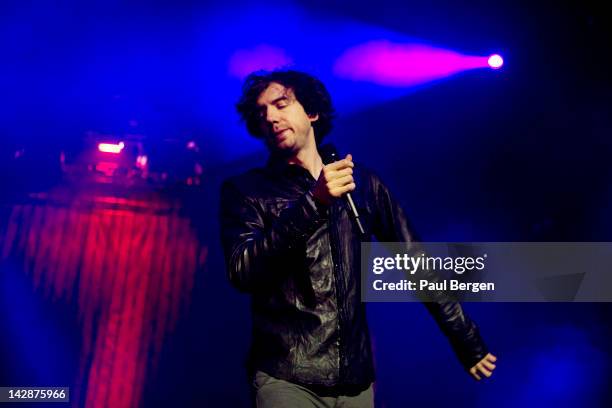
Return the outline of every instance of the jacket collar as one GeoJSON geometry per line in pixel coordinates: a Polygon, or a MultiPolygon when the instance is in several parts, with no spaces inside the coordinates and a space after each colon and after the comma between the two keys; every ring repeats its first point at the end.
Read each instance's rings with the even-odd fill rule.
{"type": "Polygon", "coordinates": [[[268,159],[266,166],[266,170],[271,173],[270,174],[278,176],[278,175],[291,178],[304,178],[309,181],[313,181],[312,175],[304,168],[298,165],[294,164],[289,164],[281,157],[277,155],[271,154],[268,159]]]}

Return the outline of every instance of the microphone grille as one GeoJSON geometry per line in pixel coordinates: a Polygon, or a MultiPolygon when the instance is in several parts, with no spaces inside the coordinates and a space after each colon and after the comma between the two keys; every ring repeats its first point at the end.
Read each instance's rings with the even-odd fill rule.
{"type": "Polygon", "coordinates": [[[321,156],[322,160],[325,165],[332,163],[338,160],[338,153],[336,148],[332,143],[321,146],[319,149],[319,153],[321,156]]]}

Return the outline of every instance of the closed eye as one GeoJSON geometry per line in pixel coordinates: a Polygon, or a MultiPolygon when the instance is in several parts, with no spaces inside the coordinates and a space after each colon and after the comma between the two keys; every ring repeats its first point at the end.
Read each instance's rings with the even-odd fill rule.
{"type": "Polygon", "coordinates": [[[275,104],[276,108],[281,109],[287,107],[289,104],[289,100],[286,98],[282,98],[284,99],[277,100],[277,101],[275,104]]]}

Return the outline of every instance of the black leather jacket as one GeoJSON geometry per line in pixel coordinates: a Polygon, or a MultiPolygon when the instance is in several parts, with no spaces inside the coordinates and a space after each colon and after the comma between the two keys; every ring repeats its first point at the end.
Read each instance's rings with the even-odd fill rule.
{"type": "MultiPolygon", "coordinates": [[[[221,234],[229,279],[236,288],[252,295],[253,336],[249,367],[252,371],[261,370],[273,376],[307,386],[358,392],[368,387],[374,380],[373,362],[364,303],[360,301],[360,239],[342,199],[328,208],[317,204],[310,191],[316,182],[306,169],[271,158],[266,167],[253,170],[224,182],[221,189],[221,234]]],[[[368,234],[387,242],[413,242],[415,238],[401,209],[379,178],[365,169],[355,166],[354,175],[357,188],[352,194],[368,234]]],[[[465,368],[469,368],[488,353],[475,325],[464,313],[459,303],[444,301],[425,304],[447,337],[465,368]]]]}

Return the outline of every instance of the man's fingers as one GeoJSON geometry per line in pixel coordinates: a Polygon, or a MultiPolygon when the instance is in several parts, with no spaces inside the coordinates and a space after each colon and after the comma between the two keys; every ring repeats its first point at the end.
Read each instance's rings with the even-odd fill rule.
{"type": "Polygon", "coordinates": [[[324,176],[327,181],[333,181],[336,179],[344,176],[353,174],[353,172],[352,168],[348,167],[338,170],[332,170],[325,173],[324,176]]]}
{"type": "Polygon", "coordinates": [[[351,183],[344,185],[336,187],[330,190],[330,192],[333,196],[338,197],[339,197],[346,193],[354,190],[356,186],[355,183],[351,182],[351,183]]]}
{"type": "Polygon", "coordinates": [[[490,377],[492,374],[492,372],[482,365],[477,365],[477,369],[483,374],[487,377],[490,377]]]}
{"type": "Polygon", "coordinates": [[[492,371],[493,370],[496,368],[496,365],[489,361],[483,359],[481,362],[482,365],[488,369],[492,371]]]}
{"type": "Polygon", "coordinates": [[[336,178],[333,180],[328,182],[328,187],[329,185],[330,190],[337,187],[341,187],[354,181],[352,175],[349,174],[344,176],[336,178]]]}
{"type": "Polygon", "coordinates": [[[329,170],[337,170],[348,167],[354,167],[354,163],[350,160],[347,158],[344,159],[340,160],[329,164],[324,167],[328,169],[329,170]]]}
{"type": "Polygon", "coordinates": [[[492,376],[492,374],[496,367],[494,363],[497,359],[497,357],[489,353],[480,360],[477,364],[470,368],[469,372],[472,376],[474,378],[479,381],[482,377],[480,376],[483,375],[488,378],[492,376]]]}
{"type": "Polygon", "coordinates": [[[355,190],[356,186],[352,175],[354,165],[351,154],[347,154],[344,159],[325,165],[319,177],[318,183],[327,192],[321,193],[336,198],[338,198],[348,192],[355,190]]]}
{"type": "Polygon", "coordinates": [[[344,160],[340,160],[331,163],[325,166],[324,170],[330,171],[334,171],[344,167],[347,167],[348,163],[348,162],[344,160]]]}
{"type": "Polygon", "coordinates": [[[352,167],[348,167],[337,171],[338,174],[345,175],[349,174],[347,175],[353,174],[353,170],[352,167]]]}
{"type": "Polygon", "coordinates": [[[338,170],[333,170],[327,169],[322,172],[320,176],[326,183],[333,182],[334,180],[343,176],[349,175],[353,173],[353,172],[352,168],[348,167],[338,170]]]}
{"type": "Polygon", "coordinates": [[[351,183],[341,187],[333,188],[335,189],[329,191],[333,195],[331,196],[339,197],[344,194],[348,192],[353,191],[356,187],[355,183],[351,183]]]}

